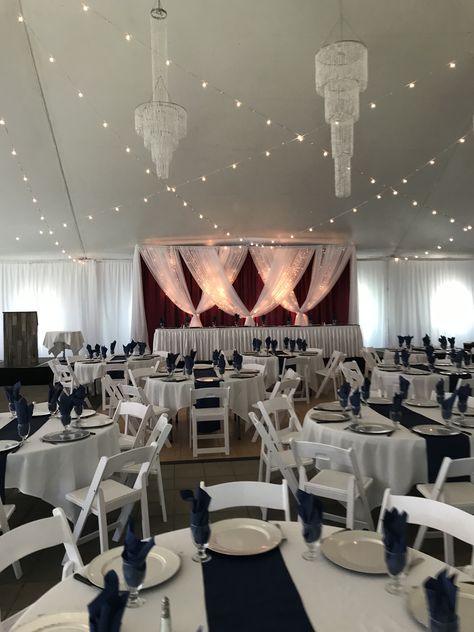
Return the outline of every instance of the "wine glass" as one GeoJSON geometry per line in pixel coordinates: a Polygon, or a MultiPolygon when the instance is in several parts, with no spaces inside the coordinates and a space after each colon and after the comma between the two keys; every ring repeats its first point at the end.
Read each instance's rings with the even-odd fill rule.
{"type": "Polygon", "coordinates": [[[441,411],[443,420],[446,422],[447,427],[452,427],[452,410],[450,409],[448,410],[443,407],[441,407],[441,411]]]}
{"type": "Polygon", "coordinates": [[[142,587],[146,572],[146,563],[144,563],[142,567],[137,568],[137,566],[126,561],[123,561],[123,572],[125,581],[129,591],[129,595],[126,606],[130,608],[136,608],[142,606],[145,602],[145,598],[138,596],[142,587]]]}
{"type": "Polygon", "coordinates": [[[81,416],[83,412],[83,405],[82,403],[80,404],[76,404],[74,407],[74,411],[76,415],[76,419],[74,421],[74,425],[80,425],[80,422],[81,416]]]}
{"type": "Polygon", "coordinates": [[[458,399],[457,405],[459,413],[460,413],[460,417],[458,421],[461,422],[465,419],[465,413],[467,409],[467,401],[462,401],[458,399]]]}
{"type": "Polygon", "coordinates": [[[402,415],[401,411],[398,411],[390,410],[390,418],[394,425],[395,429],[398,429],[400,425],[402,415]]]}
{"type": "Polygon", "coordinates": [[[14,419],[16,415],[16,411],[15,404],[10,402],[9,403],[10,418],[13,419],[14,419]]]}
{"type": "Polygon", "coordinates": [[[307,547],[307,550],[302,553],[302,558],[308,561],[314,561],[320,559],[320,542],[319,538],[311,542],[305,539],[307,547]]]}
{"type": "Polygon", "coordinates": [[[72,432],[71,427],[70,429],[71,419],[71,415],[69,414],[62,414],[60,417],[61,422],[64,428],[64,433],[68,433],[72,432]]]}
{"type": "Polygon", "coordinates": [[[30,433],[30,423],[18,423],[17,426],[17,431],[22,443],[25,443],[30,433]]]}
{"type": "Polygon", "coordinates": [[[192,560],[199,563],[205,563],[211,560],[212,558],[207,550],[208,543],[199,543],[195,541],[194,542],[197,549],[196,553],[192,556],[192,560]]]}
{"type": "Polygon", "coordinates": [[[203,525],[195,526],[191,523],[191,530],[194,543],[197,549],[196,553],[192,556],[192,560],[198,563],[206,563],[212,559],[210,555],[207,550],[208,542],[210,534],[210,529],[209,524],[203,525]]]}
{"type": "Polygon", "coordinates": [[[405,567],[406,567],[407,558],[406,549],[403,553],[398,551],[394,552],[385,550],[385,560],[390,578],[390,581],[385,586],[385,590],[389,593],[395,595],[400,595],[404,593],[405,589],[401,581],[404,576],[405,567]]]}

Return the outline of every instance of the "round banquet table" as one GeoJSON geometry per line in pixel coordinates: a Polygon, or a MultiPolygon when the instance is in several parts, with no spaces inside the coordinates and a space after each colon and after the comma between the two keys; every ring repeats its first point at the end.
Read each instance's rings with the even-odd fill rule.
{"type": "MultiPolygon", "coordinates": [[[[305,548],[299,523],[294,522],[279,522],[281,529],[287,539],[281,543],[281,553],[285,564],[300,596],[309,619],[316,632],[331,632],[349,630],[356,632],[416,632],[424,629],[410,616],[404,596],[391,596],[384,588],[389,578],[385,575],[374,575],[351,572],[333,564],[323,557],[315,562],[307,562],[300,557],[305,548]]],[[[193,632],[202,626],[204,631],[208,630],[202,570],[191,558],[195,550],[188,528],[155,536],[156,544],[168,548],[181,556],[181,568],[176,575],[163,584],[142,593],[146,600],[142,607],[135,609],[125,609],[121,628],[122,632],[132,632],[137,629],[143,632],[154,632],[158,629],[161,600],[165,595],[169,597],[173,629],[177,632],[193,632]]],[[[64,612],[78,612],[87,613],[87,605],[99,594],[97,589],[79,582],[70,577],[55,586],[28,608],[18,621],[18,627],[43,615],[64,612]]],[[[426,577],[435,575],[445,566],[442,562],[417,551],[415,555],[423,560],[409,571],[407,581],[409,586],[421,585],[426,577]]],[[[232,599],[220,605],[227,610],[229,618],[233,616],[232,599]]],[[[324,525],[322,539],[340,529],[324,525]]],[[[237,599],[233,603],[244,609],[246,605],[237,599]]],[[[460,572],[460,580],[469,580],[467,576],[460,572]]],[[[268,580],[270,587],[272,580],[269,576],[268,580]]]]}
{"type": "MultiPolygon", "coordinates": [[[[5,482],[5,488],[17,488],[23,493],[40,498],[56,507],[62,507],[70,520],[77,519],[77,507],[64,498],[66,493],[90,484],[101,456],[111,456],[120,452],[118,427],[115,423],[102,428],[90,429],[94,434],[82,440],[62,445],[41,442],[42,435],[63,429],[60,418],[52,417],[35,433],[29,437],[23,446],[16,452],[8,454],[7,459],[5,482]]],[[[11,421],[10,413],[0,413],[0,429],[11,421]]],[[[88,419],[109,419],[106,415],[98,414],[88,419]]]]}
{"type": "Polygon", "coordinates": [[[79,360],[74,363],[74,372],[80,384],[86,385],[91,384],[105,376],[107,372],[114,371],[125,371],[129,369],[133,370],[139,368],[151,368],[156,364],[158,357],[142,359],[138,358],[130,359],[124,362],[107,362],[101,361],[79,360]]]}
{"type": "Polygon", "coordinates": [[[318,378],[316,374],[317,370],[324,368],[324,360],[319,354],[309,355],[302,354],[297,351],[293,352],[285,351],[277,356],[270,354],[262,350],[259,354],[243,355],[243,364],[252,363],[261,364],[266,366],[266,370],[265,383],[266,387],[272,386],[279,378],[280,371],[279,358],[285,358],[296,359],[296,372],[303,377],[306,373],[310,388],[315,392],[318,390],[318,378]]]}
{"type": "MultiPolygon", "coordinates": [[[[359,468],[363,476],[371,477],[373,481],[367,493],[369,505],[373,508],[381,505],[383,494],[386,488],[390,488],[393,494],[407,495],[415,484],[428,482],[428,474],[426,448],[426,440],[401,425],[392,435],[377,435],[359,434],[345,429],[350,422],[334,423],[318,423],[311,418],[312,409],[305,416],[303,427],[303,440],[316,442],[344,448],[353,448],[357,457],[359,468]]],[[[377,422],[391,425],[391,421],[367,406],[362,406],[362,422],[377,422]]],[[[411,408],[426,418],[426,423],[433,421],[443,423],[439,408],[411,408]]],[[[471,454],[474,454],[474,436],[467,428],[463,428],[470,436],[471,454]]]]}
{"type": "MultiPolygon", "coordinates": [[[[169,409],[171,418],[175,416],[178,411],[183,408],[189,408],[191,404],[190,391],[194,386],[194,377],[178,382],[171,382],[161,378],[147,378],[144,390],[151,404],[162,406],[169,409]]],[[[265,398],[265,387],[263,377],[259,375],[249,378],[232,378],[227,371],[223,377],[223,386],[230,386],[229,403],[230,409],[243,420],[248,421],[248,412],[252,409],[252,405],[265,398]]]]}
{"type": "Polygon", "coordinates": [[[279,365],[278,358],[275,356],[261,351],[259,354],[243,354],[243,364],[256,364],[265,366],[265,387],[268,388],[274,385],[279,380],[279,365]]]}

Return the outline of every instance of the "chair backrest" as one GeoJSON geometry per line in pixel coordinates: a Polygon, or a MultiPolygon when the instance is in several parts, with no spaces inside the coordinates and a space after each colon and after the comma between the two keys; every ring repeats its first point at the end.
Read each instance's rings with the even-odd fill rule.
{"type": "Polygon", "coordinates": [[[442,494],[445,483],[449,483],[449,479],[464,476],[471,476],[474,472],[474,457],[456,459],[452,459],[449,457],[444,457],[438,472],[431,494],[431,498],[434,500],[442,499],[442,494]]]}
{"type": "Polygon", "coordinates": [[[162,414],[159,418],[152,430],[146,444],[148,446],[156,442],[158,447],[157,452],[158,456],[163,446],[165,443],[172,428],[172,425],[169,423],[167,414],[162,414]]]}
{"type": "Polygon", "coordinates": [[[60,373],[59,368],[61,365],[58,359],[54,357],[54,359],[48,361],[48,365],[53,373],[53,381],[55,382],[59,382],[61,378],[61,374],[60,373]]]}
{"type": "Polygon", "coordinates": [[[132,449],[110,457],[101,457],[92,481],[90,489],[94,488],[96,492],[101,481],[110,478],[127,466],[134,465],[141,465],[140,471],[133,486],[134,490],[142,487],[143,480],[148,474],[151,464],[154,460],[158,450],[158,445],[156,441],[147,446],[132,449]]]}
{"type": "Polygon", "coordinates": [[[367,368],[371,370],[375,368],[380,364],[380,360],[377,354],[373,351],[368,348],[362,348],[361,351],[362,356],[365,361],[367,368]]]}
{"type": "Polygon", "coordinates": [[[66,550],[66,557],[79,568],[84,566],[65,515],[61,508],[54,508],[52,517],[42,519],[27,523],[6,532],[0,538],[0,572],[16,561],[28,555],[44,549],[63,544],[66,550]]]}
{"type": "Polygon", "coordinates": [[[205,399],[212,399],[219,398],[220,402],[220,407],[227,408],[229,404],[229,395],[230,387],[212,387],[208,388],[201,388],[197,389],[193,388],[190,389],[191,397],[191,405],[194,406],[197,401],[205,399]]]}
{"type": "Polygon", "coordinates": [[[323,354],[323,349],[321,348],[315,348],[307,347],[305,352],[309,352],[313,354],[317,354],[318,356],[322,356],[323,354]]]}
{"type": "Polygon", "coordinates": [[[144,440],[146,428],[153,414],[153,410],[151,405],[147,405],[134,401],[120,400],[118,404],[113,417],[113,421],[118,423],[120,417],[124,417],[125,421],[125,434],[129,434],[128,431],[130,423],[130,418],[138,419],[139,423],[138,428],[135,428],[136,432],[134,439],[133,448],[137,448],[144,444],[144,440]]]}
{"type": "Polygon", "coordinates": [[[340,363],[340,367],[343,374],[346,380],[351,386],[353,388],[359,388],[363,385],[364,381],[364,377],[356,361],[346,361],[340,363]]]}
{"type": "Polygon", "coordinates": [[[268,432],[265,426],[257,417],[254,412],[249,412],[249,418],[255,427],[261,439],[262,445],[262,451],[267,455],[267,459],[271,459],[271,463],[279,469],[282,475],[286,479],[289,488],[295,496],[298,488],[298,483],[295,475],[292,470],[283,460],[280,453],[283,451],[279,446],[279,442],[274,441],[268,432]]]}
{"type": "Polygon", "coordinates": [[[119,384],[115,387],[122,397],[120,398],[126,401],[138,402],[143,404],[147,402],[142,401],[142,396],[143,390],[139,387],[135,386],[131,384],[119,384]]]}
{"type": "Polygon", "coordinates": [[[131,383],[135,386],[140,386],[143,379],[151,375],[154,375],[156,371],[154,367],[147,367],[145,368],[128,369],[128,373],[131,383]]]}
{"type": "Polygon", "coordinates": [[[356,456],[352,448],[345,449],[340,447],[315,442],[303,441],[292,441],[291,446],[298,468],[302,468],[304,459],[313,459],[318,470],[330,469],[353,474],[360,489],[362,489],[362,480],[356,456]]]}
{"type": "Polygon", "coordinates": [[[284,510],[285,520],[290,521],[290,516],[288,492],[288,487],[286,479],[283,479],[281,484],[276,484],[257,481],[233,481],[206,487],[204,482],[201,482],[201,488],[205,490],[211,497],[211,501],[209,507],[209,511],[216,511],[234,507],[260,507],[270,509],[284,510]]]}
{"type": "Polygon", "coordinates": [[[456,507],[431,499],[409,496],[392,495],[389,488],[385,490],[377,531],[382,532],[383,524],[383,518],[385,510],[396,508],[407,513],[407,523],[425,526],[443,532],[474,546],[474,516],[456,507]]]}
{"type": "Polygon", "coordinates": [[[365,348],[368,354],[373,358],[377,365],[382,363],[382,361],[379,355],[374,347],[367,347],[365,348]]]}
{"type": "Polygon", "coordinates": [[[279,396],[286,395],[291,403],[293,402],[294,395],[301,383],[301,378],[298,376],[293,378],[284,378],[279,382],[277,382],[278,388],[275,387],[272,393],[271,398],[279,396]]]}
{"type": "Polygon", "coordinates": [[[281,413],[287,414],[290,420],[290,425],[294,426],[296,430],[302,431],[302,427],[299,419],[295,412],[290,399],[287,396],[283,395],[267,400],[257,402],[257,405],[260,410],[262,415],[262,419],[265,423],[267,425],[272,422],[272,416],[281,413]]]}
{"type": "Polygon", "coordinates": [[[346,355],[342,352],[334,350],[331,355],[326,365],[327,375],[334,376],[339,369],[339,364],[345,359],[346,355]]]}
{"type": "MultiPolygon", "coordinates": [[[[115,407],[118,403],[122,398],[121,392],[117,389],[117,385],[111,377],[111,376],[107,374],[101,378],[102,388],[106,395],[110,398],[111,402],[115,407]]],[[[103,402],[104,407],[107,402],[103,402]]]]}

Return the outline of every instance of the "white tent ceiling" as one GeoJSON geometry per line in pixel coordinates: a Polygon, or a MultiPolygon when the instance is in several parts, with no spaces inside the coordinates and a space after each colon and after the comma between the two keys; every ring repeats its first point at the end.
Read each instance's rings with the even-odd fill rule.
{"type": "Polygon", "coordinates": [[[344,0],[344,37],[365,41],[369,51],[369,86],[361,96],[361,118],[356,125],[351,198],[342,200],[334,197],[333,161],[322,153],[330,145],[329,128],[324,122],[324,104],[314,88],[314,55],[322,44],[338,36],[339,3],[334,0],[167,0],[169,57],[178,64],[170,66],[170,97],[188,110],[188,133],[175,153],[168,183],[181,197],[166,192],[166,184],[144,170],[154,167],[134,128],[134,107],[150,99],[151,79],[148,15],[152,0],[90,0],[90,11],[84,11],[81,0],[2,0],[0,7],[0,115],[8,124],[0,129],[0,216],[4,230],[0,245],[1,258],[49,258],[71,256],[108,257],[130,255],[135,242],[146,240],[199,240],[251,238],[338,240],[352,240],[361,254],[370,255],[453,256],[474,254],[473,232],[462,229],[473,222],[474,144],[471,130],[474,107],[474,4],[469,0],[344,0]],[[65,176],[63,180],[35,70],[35,62],[65,176]],[[401,183],[401,179],[440,154],[438,159],[401,183]],[[304,142],[289,142],[297,132],[306,134],[304,142]],[[23,166],[29,182],[23,182],[18,162],[23,166]],[[207,173],[207,181],[186,182],[207,173]],[[347,214],[329,224],[329,219],[347,210],[347,214]],[[396,196],[384,187],[391,185],[400,193],[396,196]],[[29,29],[32,56],[24,28],[29,29]],[[239,109],[229,95],[243,102],[239,109]],[[466,143],[454,143],[466,133],[466,143]],[[237,168],[222,169],[236,162],[237,168]],[[374,196],[384,189],[381,200],[374,196]],[[414,90],[406,86],[416,80],[414,90]]]}

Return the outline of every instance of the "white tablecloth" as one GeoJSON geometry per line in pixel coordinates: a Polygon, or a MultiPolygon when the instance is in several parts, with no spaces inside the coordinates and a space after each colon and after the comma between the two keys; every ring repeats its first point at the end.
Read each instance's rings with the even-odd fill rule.
{"type": "MultiPolygon", "coordinates": [[[[402,426],[391,435],[372,435],[358,434],[345,429],[349,423],[317,423],[311,419],[312,409],[306,414],[303,426],[304,439],[347,449],[354,448],[362,475],[370,477],[374,479],[368,493],[369,504],[373,507],[380,506],[385,488],[390,488],[394,494],[406,495],[415,484],[428,481],[426,446],[425,439],[402,426]]],[[[380,422],[391,425],[391,421],[368,407],[362,406],[362,422],[380,422]]],[[[427,418],[426,424],[431,420],[443,423],[439,408],[411,408],[427,418]]],[[[471,454],[474,454],[474,437],[471,433],[471,454]]]]}
{"type": "MultiPolygon", "coordinates": [[[[179,382],[168,382],[159,378],[148,378],[145,383],[145,393],[152,404],[167,407],[170,411],[170,416],[175,416],[178,410],[190,407],[190,391],[194,386],[194,379],[189,379],[179,382]]],[[[230,386],[229,401],[230,409],[242,419],[248,421],[248,412],[252,410],[252,405],[258,401],[264,399],[265,388],[264,381],[261,375],[246,379],[232,378],[227,371],[223,377],[225,386],[230,386]]]]}
{"type": "MultiPolygon", "coordinates": [[[[437,373],[433,373],[428,375],[406,375],[401,371],[391,372],[393,371],[384,371],[377,367],[372,371],[371,386],[372,391],[379,390],[388,397],[391,398],[395,392],[399,392],[399,376],[402,375],[411,383],[409,390],[409,396],[419,399],[430,399],[432,391],[435,390],[436,383],[443,379],[445,386],[445,390],[449,391],[450,380],[448,375],[442,375],[437,373]]],[[[450,373],[459,371],[454,366],[441,366],[442,370],[450,373]]],[[[462,380],[474,387],[474,378],[469,380],[462,380]]]]}
{"type": "MultiPolygon", "coordinates": [[[[351,572],[334,565],[323,557],[315,562],[308,562],[302,559],[301,555],[305,548],[299,523],[281,522],[281,529],[288,539],[281,544],[281,551],[285,564],[300,595],[307,614],[316,632],[410,632],[420,632],[421,628],[408,612],[405,598],[388,594],[384,588],[389,578],[384,575],[373,575],[351,572]]],[[[188,528],[156,536],[156,544],[171,549],[181,556],[181,568],[175,576],[162,585],[144,592],[145,604],[137,609],[125,609],[122,624],[122,632],[154,632],[158,630],[161,598],[169,596],[173,631],[178,632],[194,632],[201,624],[205,632],[208,630],[202,571],[200,565],[192,561],[191,557],[195,551],[188,528]]],[[[87,604],[98,595],[98,590],[76,581],[71,577],[52,588],[25,612],[19,621],[20,625],[42,615],[61,612],[87,612],[87,604]]],[[[427,576],[433,576],[445,566],[440,561],[417,552],[424,561],[411,569],[407,580],[409,586],[420,585],[427,576]]],[[[247,604],[238,602],[239,588],[237,585],[233,597],[239,608],[245,608],[247,604]]],[[[324,526],[323,538],[339,530],[333,527],[324,526]]],[[[470,579],[461,573],[460,579],[470,579]]],[[[270,586],[273,578],[269,577],[268,582],[270,586]]]]}
{"type": "Polygon", "coordinates": [[[273,355],[269,355],[262,353],[262,355],[255,356],[251,355],[243,355],[243,364],[258,364],[266,367],[265,380],[265,386],[268,388],[275,384],[279,378],[279,365],[278,358],[273,355]]]}
{"type": "Polygon", "coordinates": [[[84,339],[81,331],[50,331],[45,333],[43,344],[48,350],[48,352],[55,356],[55,357],[65,349],[71,349],[75,355],[77,354],[84,344],[84,339]]]}
{"type": "MultiPolygon", "coordinates": [[[[62,507],[69,518],[73,520],[77,517],[77,507],[65,500],[65,494],[76,489],[89,485],[101,456],[113,456],[120,451],[118,439],[119,432],[117,426],[113,424],[101,429],[90,430],[95,434],[83,440],[63,445],[45,443],[41,442],[41,436],[48,433],[63,430],[60,418],[53,417],[28,439],[20,450],[7,456],[5,488],[18,488],[23,493],[40,498],[54,506],[62,507]]],[[[0,413],[0,428],[10,422],[10,413],[0,413]]],[[[96,419],[108,419],[105,415],[97,414],[96,419]]]]}
{"type": "Polygon", "coordinates": [[[84,385],[91,384],[97,379],[104,377],[107,372],[114,371],[125,371],[129,369],[133,370],[139,368],[149,368],[155,365],[158,359],[156,357],[148,359],[130,359],[125,362],[107,363],[102,361],[90,363],[86,361],[76,361],[74,365],[74,372],[80,383],[84,385]]]}
{"type": "Polygon", "coordinates": [[[202,360],[210,360],[214,349],[231,350],[236,349],[241,353],[252,349],[252,339],[257,338],[263,340],[268,336],[279,341],[279,347],[283,349],[283,340],[286,336],[291,339],[301,338],[306,340],[309,347],[322,348],[325,357],[329,357],[334,349],[344,352],[348,356],[359,356],[362,345],[362,337],[359,325],[329,326],[289,327],[237,327],[215,328],[161,329],[154,330],[153,351],[164,351],[179,352],[184,355],[189,353],[192,348],[198,351],[197,359],[202,360]]]}

